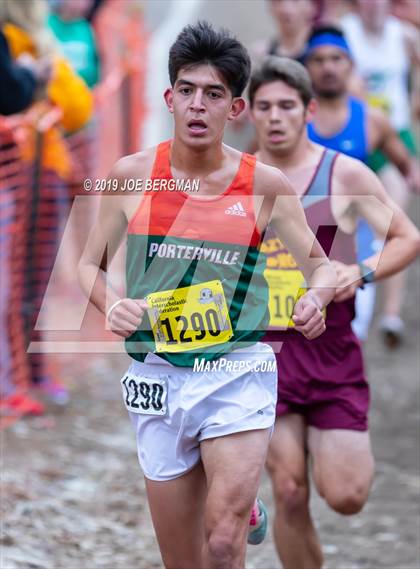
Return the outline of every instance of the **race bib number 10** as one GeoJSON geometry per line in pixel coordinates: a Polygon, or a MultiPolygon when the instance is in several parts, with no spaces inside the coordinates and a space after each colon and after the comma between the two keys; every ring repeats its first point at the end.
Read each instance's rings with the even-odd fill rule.
{"type": "Polygon", "coordinates": [[[264,274],[269,286],[269,293],[270,327],[281,328],[295,327],[291,318],[293,314],[295,303],[306,291],[303,287],[305,281],[302,273],[298,270],[282,270],[266,269],[264,274]]]}
{"type": "MultiPolygon", "coordinates": [[[[292,319],[296,302],[307,292],[304,276],[300,270],[284,270],[266,269],[264,274],[269,286],[269,303],[270,319],[269,326],[275,328],[293,328],[295,325],[292,319]]],[[[324,320],[326,316],[326,312],[324,308],[323,312],[324,320]]]]}
{"type": "Polygon", "coordinates": [[[227,342],[233,335],[228,309],[221,281],[215,280],[173,290],[163,291],[150,294],[146,297],[149,306],[148,313],[151,323],[156,345],[156,352],[183,352],[227,342]]]}

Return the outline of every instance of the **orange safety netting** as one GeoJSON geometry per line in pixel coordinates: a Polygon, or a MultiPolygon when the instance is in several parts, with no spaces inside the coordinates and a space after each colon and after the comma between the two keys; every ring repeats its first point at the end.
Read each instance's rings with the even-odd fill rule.
{"type": "Polygon", "coordinates": [[[63,219],[67,214],[73,197],[81,192],[83,178],[105,176],[115,161],[125,154],[137,151],[141,145],[140,131],[146,112],[144,103],[145,57],[147,42],[142,13],[135,2],[109,0],[98,18],[97,31],[102,59],[103,79],[95,90],[95,117],[91,125],[69,136],[63,136],[60,131],[61,112],[44,101],[36,104],[24,114],[0,118],[0,208],[1,270],[8,274],[7,295],[2,306],[2,328],[6,329],[9,354],[7,360],[9,388],[2,389],[3,400],[0,404],[0,428],[9,425],[23,415],[41,413],[44,407],[28,396],[32,385],[41,379],[45,371],[44,354],[27,354],[28,343],[40,339],[41,332],[34,329],[57,252],[63,219]]]}

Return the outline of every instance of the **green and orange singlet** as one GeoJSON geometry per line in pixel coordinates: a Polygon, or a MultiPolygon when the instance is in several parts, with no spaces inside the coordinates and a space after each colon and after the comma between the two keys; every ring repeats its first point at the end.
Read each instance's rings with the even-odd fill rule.
{"type": "MultiPolygon", "coordinates": [[[[231,184],[222,194],[204,199],[179,191],[163,190],[147,193],[143,198],[128,227],[126,273],[128,298],[146,298],[150,308],[140,327],[126,342],[127,353],[136,360],[143,361],[148,353],[153,352],[174,365],[192,367],[196,358],[202,358],[208,361],[215,360],[223,354],[256,343],[264,334],[269,320],[267,284],[263,275],[266,257],[260,252],[261,236],[256,226],[256,215],[254,209],[253,183],[256,157],[243,153],[238,171],[231,184]]],[[[151,176],[152,180],[172,180],[170,165],[171,140],[158,145],[151,176]]]]}

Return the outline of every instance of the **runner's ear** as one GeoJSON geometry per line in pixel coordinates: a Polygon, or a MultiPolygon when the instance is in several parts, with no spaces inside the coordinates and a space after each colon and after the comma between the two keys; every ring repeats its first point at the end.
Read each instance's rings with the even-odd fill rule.
{"type": "Polygon", "coordinates": [[[173,103],[173,89],[171,88],[167,88],[164,94],[164,98],[167,106],[170,113],[172,113],[174,112],[173,103]]]}
{"type": "Polygon", "coordinates": [[[229,122],[237,117],[245,110],[246,106],[246,101],[241,97],[235,97],[232,101],[231,108],[228,117],[229,122]]]}
{"type": "Polygon", "coordinates": [[[315,98],[312,98],[309,102],[306,111],[306,122],[309,123],[313,121],[314,117],[315,114],[318,108],[318,104],[315,98]]]}

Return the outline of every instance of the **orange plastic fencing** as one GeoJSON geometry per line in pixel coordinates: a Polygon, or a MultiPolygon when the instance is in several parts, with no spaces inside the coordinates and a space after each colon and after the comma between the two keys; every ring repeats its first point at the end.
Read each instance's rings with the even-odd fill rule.
{"type": "Polygon", "coordinates": [[[30,374],[25,354],[26,349],[24,335],[20,332],[24,329],[23,316],[19,309],[23,301],[23,283],[25,252],[25,241],[19,237],[27,234],[27,217],[24,213],[25,204],[28,199],[32,169],[32,165],[23,161],[21,149],[18,144],[20,132],[18,128],[10,128],[11,121],[6,121],[0,118],[0,195],[1,207],[0,211],[1,219],[0,230],[2,282],[1,290],[2,298],[1,315],[2,337],[2,367],[1,371],[2,381],[1,390],[2,394],[10,392],[11,386],[2,384],[12,382],[17,390],[25,391],[28,387],[30,374]]]}
{"type": "MultiPolygon", "coordinates": [[[[141,128],[146,112],[143,94],[144,90],[147,35],[144,28],[143,15],[136,2],[121,0],[108,0],[100,14],[97,30],[102,61],[102,80],[95,90],[95,116],[91,125],[76,133],[63,137],[58,130],[61,113],[46,102],[37,103],[26,113],[9,117],[0,117],[0,198],[1,212],[0,223],[1,263],[6,267],[9,278],[1,308],[2,330],[6,329],[9,352],[7,361],[1,360],[8,368],[8,385],[0,386],[2,396],[29,392],[34,381],[44,373],[43,354],[27,354],[28,343],[40,339],[41,332],[35,331],[35,324],[57,251],[60,221],[70,205],[72,197],[81,192],[84,177],[105,177],[113,163],[123,155],[137,151],[141,145],[141,128]]],[[[28,410],[16,408],[13,413],[1,403],[0,408],[0,427],[10,425],[28,410]]]]}
{"type": "Polygon", "coordinates": [[[63,182],[57,172],[48,165],[55,152],[54,142],[58,141],[55,126],[61,118],[61,112],[41,102],[24,115],[0,120],[0,193],[2,204],[7,206],[2,211],[1,237],[2,249],[1,253],[2,275],[6,281],[6,287],[2,289],[2,347],[6,354],[1,356],[2,371],[1,392],[2,398],[0,427],[7,426],[24,414],[37,414],[43,411],[43,405],[27,396],[30,387],[47,373],[45,360],[41,354],[30,354],[26,351],[30,343],[40,339],[41,333],[34,329],[56,254],[60,221],[67,201],[63,182]]]}
{"type": "Polygon", "coordinates": [[[139,2],[128,0],[108,0],[99,13],[95,25],[96,34],[101,60],[103,79],[102,83],[96,90],[98,129],[99,157],[97,175],[103,177],[109,172],[109,168],[121,156],[138,151],[141,147],[141,128],[147,112],[144,95],[146,72],[145,68],[148,38],[143,15],[139,2]]]}

